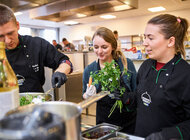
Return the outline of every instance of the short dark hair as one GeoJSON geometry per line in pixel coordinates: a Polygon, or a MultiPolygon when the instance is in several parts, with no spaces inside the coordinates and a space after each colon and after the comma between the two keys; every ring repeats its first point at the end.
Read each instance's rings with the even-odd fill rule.
{"type": "Polygon", "coordinates": [[[66,41],[68,39],[64,38],[63,37],[62,41],[66,41]]]}
{"type": "Polygon", "coordinates": [[[15,22],[16,25],[16,19],[16,18],[13,11],[11,10],[12,9],[7,6],[3,4],[0,4],[0,14],[1,20],[0,21],[0,25],[3,25],[9,22],[10,21],[11,21],[15,22]]]}

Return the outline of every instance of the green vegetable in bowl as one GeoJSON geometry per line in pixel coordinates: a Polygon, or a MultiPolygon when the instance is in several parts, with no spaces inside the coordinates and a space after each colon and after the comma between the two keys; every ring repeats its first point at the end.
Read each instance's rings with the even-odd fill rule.
{"type": "Polygon", "coordinates": [[[20,106],[22,106],[26,105],[31,104],[32,100],[33,100],[33,96],[28,94],[25,96],[20,97],[20,106]]]}
{"type": "Polygon", "coordinates": [[[44,102],[45,101],[44,97],[40,96],[42,95],[33,96],[29,94],[25,94],[27,95],[25,96],[20,97],[20,106],[29,105],[27,104],[35,103],[33,104],[44,102]]]}

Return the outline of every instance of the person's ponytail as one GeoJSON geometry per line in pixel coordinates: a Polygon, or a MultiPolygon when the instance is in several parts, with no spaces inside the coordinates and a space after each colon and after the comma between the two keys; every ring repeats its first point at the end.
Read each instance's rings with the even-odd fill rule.
{"type": "Polygon", "coordinates": [[[117,50],[113,51],[113,57],[114,59],[118,59],[121,58],[122,63],[125,69],[128,70],[127,65],[127,61],[125,55],[120,51],[122,50],[117,50]]]}

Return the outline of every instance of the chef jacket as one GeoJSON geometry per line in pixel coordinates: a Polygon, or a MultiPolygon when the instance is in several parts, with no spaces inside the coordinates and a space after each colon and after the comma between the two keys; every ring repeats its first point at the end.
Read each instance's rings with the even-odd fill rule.
{"type": "Polygon", "coordinates": [[[162,67],[159,71],[155,69],[156,61],[149,59],[144,62],[141,66],[138,72],[137,79],[137,117],[135,134],[139,136],[145,137],[154,132],[162,131],[166,138],[166,139],[176,135],[181,138],[185,140],[190,140],[190,84],[189,86],[190,80],[190,65],[183,59],[182,59],[180,54],[178,54],[170,61],[162,67]]]}
{"type": "Polygon", "coordinates": [[[15,49],[11,50],[6,50],[6,52],[7,58],[15,73],[16,74],[19,86],[20,93],[23,92],[43,92],[43,88],[42,87],[45,81],[44,68],[44,67],[48,67],[54,69],[52,70],[56,70],[60,64],[64,61],[69,61],[69,58],[65,55],[56,50],[56,48],[47,41],[43,39],[38,37],[24,36],[19,35],[19,44],[15,49]]]}
{"type": "MultiPolygon", "coordinates": [[[[134,132],[136,116],[136,110],[129,112],[127,110],[124,106],[121,114],[120,109],[116,108],[109,118],[108,117],[110,113],[110,110],[116,101],[115,99],[111,99],[108,95],[97,102],[96,113],[96,124],[99,124],[104,122],[112,124],[119,126],[120,126],[124,129],[121,131],[128,133],[133,134],[134,132]]],[[[128,73],[123,75],[124,87],[125,87],[127,92],[132,91],[134,91],[136,87],[136,71],[134,65],[130,59],[127,59],[128,73]]],[[[99,61],[94,61],[94,62],[87,66],[84,71],[83,76],[83,94],[84,92],[85,94],[90,75],[90,72],[94,72],[100,70],[99,61]]],[[[122,73],[124,69],[122,62],[120,57],[118,60],[115,60],[118,65],[122,73]]],[[[96,85],[95,85],[97,93],[99,93],[101,90],[101,86],[102,85],[98,84],[96,85]]]]}

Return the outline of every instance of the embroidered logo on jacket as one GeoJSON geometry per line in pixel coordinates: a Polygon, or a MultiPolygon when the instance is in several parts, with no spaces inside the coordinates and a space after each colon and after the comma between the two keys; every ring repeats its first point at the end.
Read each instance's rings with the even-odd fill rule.
{"type": "Polygon", "coordinates": [[[34,71],[34,72],[38,72],[39,70],[39,65],[38,64],[34,64],[33,66],[32,64],[32,67],[34,71]]]}
{"type": "Polygon", "coordinates": [[[24,76],[18,74],[16,75],[18,83],[19,86],[23,85],[25,80],[24,76]]]}
{"type": "Polygon", "coordinates": [[[142,94],[141,97],[142,100],[144,105],[147,106],[149,106],[151,102],[151,98],[149,94],[146,92],[142,94]]]}

